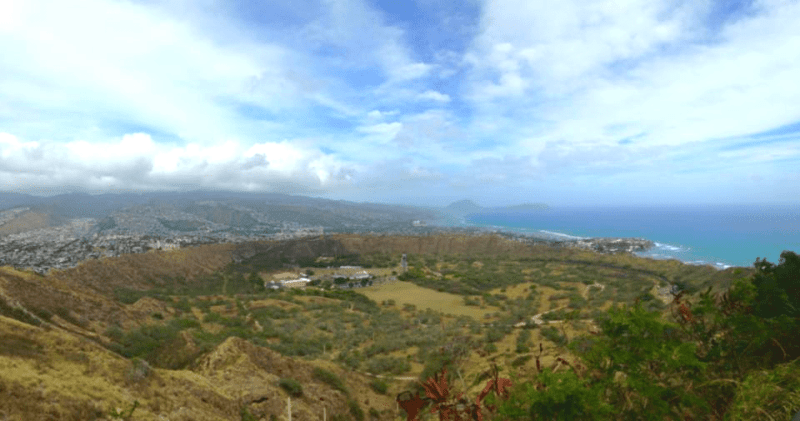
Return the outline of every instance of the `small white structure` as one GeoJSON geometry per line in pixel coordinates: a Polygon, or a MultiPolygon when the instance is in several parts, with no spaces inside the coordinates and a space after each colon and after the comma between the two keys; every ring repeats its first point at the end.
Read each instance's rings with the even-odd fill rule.
{"type": "Polygon", "coordinates": [[[301,277],[297,279],[285,280],[281,282],[284,287],[292,288],[297,287],[305,287],[310,281],[310,279],[301,277]]]}
{"type": "Polygon", "coordinates": [[[265,283],[265,288],[275,290],[283,288],[283,285],[280,283],[271,281],[267,283],[265,283]]]}

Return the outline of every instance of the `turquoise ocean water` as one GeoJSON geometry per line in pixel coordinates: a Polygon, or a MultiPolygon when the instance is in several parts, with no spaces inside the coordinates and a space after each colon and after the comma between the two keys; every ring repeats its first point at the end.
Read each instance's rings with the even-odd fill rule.
{"type": "Polygon", "coordinates": [[[764,206],[743,205],[739,206],[688,206],[678,207],[552,208],[548,210],[517,212],[488,212],[470,215],[456,224],[483,227],[547,238],[596,237],[635,237],[649,239],[657,244],[652,250],[636,254],[642,256],[663,259],[673,258],[691,264],[710,264],[720,268],[735,266],[751,267],[756,259],[766,257],[769,262],[778,263],[781,251],[790,250],[800,254],[800,206],[778,205],[764,206]]]}

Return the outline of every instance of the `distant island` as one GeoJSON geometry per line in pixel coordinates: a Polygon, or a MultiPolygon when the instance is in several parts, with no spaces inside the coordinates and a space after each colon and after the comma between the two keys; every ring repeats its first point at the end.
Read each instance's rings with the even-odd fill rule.
{"type": "Polygon", "coordinates": [[[550,208],[547,204],[539,203],[526,203],[501,207],[483,207],[470,200],[466,199],[452,203],[444,208],[444,212],[455,215],[464,216],[471,214],[490,212],[517,212],[522,211],[545,210],[550,208]]]}

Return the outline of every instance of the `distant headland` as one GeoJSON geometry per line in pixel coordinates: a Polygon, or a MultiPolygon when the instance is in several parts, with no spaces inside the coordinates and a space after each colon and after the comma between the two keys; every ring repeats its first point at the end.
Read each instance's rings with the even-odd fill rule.
{"type": "Polygon", "coordinates": [[[545,210],[550,209],[549,205],[542,203],[526,203],[502,207],[483,207],[470,200],[466,199],[452,203],[444,208],[444,212],[455,215],[464,216],[471,214],[483,213],[514,212],[526,211],[545,210]]]}

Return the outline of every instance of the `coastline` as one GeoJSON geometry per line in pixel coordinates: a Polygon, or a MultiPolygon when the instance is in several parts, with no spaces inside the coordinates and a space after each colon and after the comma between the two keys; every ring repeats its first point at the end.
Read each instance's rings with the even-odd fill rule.
{"type": "Polygon", "coordinates": [[[446,229],[461,229],[482,231],[502,235],[508,238],[533,244],[544,244],[556,247],[571,247],[587,249],[602,253],[616,253],[625,252],[633,254],[638,257],[659,260],[677,260],[685,264],[700,266],[710,266],[718,270],[723,270],[733,267],[750,267],[751,265],[738,265],[721,258],[699,259],[688,256],[680,256],[688,253],[693,248],[683,245],[675,245],[639,237],[587,237],[568,234],[552,230],[548,230],[525,227],[511,227],[499,225],[479,224],[471,222],[467,216],[461,216],[447,215],[446,219],[434,221],[431,225],[446,229]]]}

